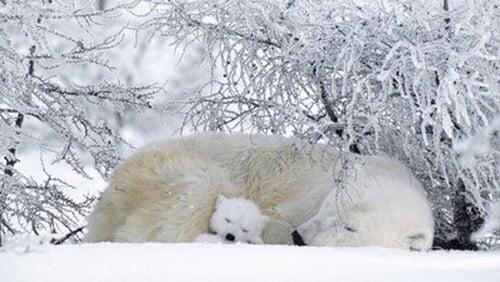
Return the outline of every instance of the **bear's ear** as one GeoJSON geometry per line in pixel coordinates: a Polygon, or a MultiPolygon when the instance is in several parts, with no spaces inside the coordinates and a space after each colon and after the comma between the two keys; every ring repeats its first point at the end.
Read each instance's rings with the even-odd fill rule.
{"type": "Polygon", "coordinates": [[[223,202],[228,199],[223,195],[219,195],[217,198],[216,203],[216,207],[219,207],[222,203],[223,202]]]}

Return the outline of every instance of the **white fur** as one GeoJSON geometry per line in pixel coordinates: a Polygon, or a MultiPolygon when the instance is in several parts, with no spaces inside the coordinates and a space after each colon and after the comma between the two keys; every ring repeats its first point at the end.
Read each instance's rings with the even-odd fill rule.
{"type": "Polygon", "coordinates": [[[234,243],[226,240],[225,240],[220,236],[215,234],[203,233],[202,233],[195,238],[194,242],[205,243],[225,244],[227,244],[234,243]]]}
{"type": "Polygon", "coordinates": [[[310,146],[296,139],[275,136],[208,134],[203,134],[168,140],[143,148],[115,169],[109,186],[89,220],[88,241],[135,241],[190,242],[198,235],[208,231],[210,218],[218,195],[230,197],[243,197],[256,203],[270,219],[265,231],[264,242],[289,242],[289,236],[282,238],[275,234],[268,234],[267,229],[284,230],[288,228],[273,228],[274,223],[299,229],[307,243],[315,245],[378,245],[390,247],[428,249],[432,244],[434,224],[430,207],[421,185],[411,173],[399,162],[383,157],[373,157],[342,153],[323,145],[310,146]],[[343,225],[350,225],[355,232],[345,229],[343,225]]]}
{"type": "Polygon", "coordinates": [[[228,199],[223,196],[219,196],[216,207],[211,219],[211,229],[225,239],[227,235],[233,235],[236,239],[233,241],[252,244],[262,244],[263,242],[261,236],[267,221],[267,217],[263,215],[257,205],[250,201],[240,198],[234,198],[228,199]]]}
{"type": "Polygon", "coordinates": [[[366,245],[403,246],[410,249],[419,250],[429,249],[432,245],[433,231],[433,223],[432,214],[424,194],[421,184],[401,165],[393,160],[374,157],[362,157],[354,161],[352,169],[356,174],[356,184],[351,186],[348,185],[335,193],[330,193],[323,202],[317,214],[301,225],[296,229],[302,236],[306,244],[319,246],[326,245],[336,245],[355,246],[366,245]]]}
{"type": "Polygon", "coordinates": [[[219,196],[217,200],[216,207],[210,221],[210,230],[216,234],[209,234],[205,233],[199,236],[195,240],[196,242],[237,243],[260,244],[264,243],[261,236],[267,221],[267,217],[263,215],[257,205],[250,201],[240,198],[227,198],[223,196],[219,196]],[[228,235],[235,239],[231,241],[226,239],[228,235]],[[219,239],[213,238],[218,237],[219,239]]]}

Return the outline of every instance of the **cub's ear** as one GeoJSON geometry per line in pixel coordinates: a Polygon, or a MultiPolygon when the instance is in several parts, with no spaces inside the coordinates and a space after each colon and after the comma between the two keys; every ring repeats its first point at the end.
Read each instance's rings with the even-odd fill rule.
{"type": "Polygon", "coordinates": [[[216,202],[216,207],[219,207],[222,203],[223,202],[228,199],[223,195],[218,195],[216,202]]]}

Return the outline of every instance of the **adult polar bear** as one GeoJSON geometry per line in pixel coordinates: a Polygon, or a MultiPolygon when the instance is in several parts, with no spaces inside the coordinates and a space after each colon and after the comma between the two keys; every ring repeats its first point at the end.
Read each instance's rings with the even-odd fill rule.
{"type": "MultiPolygon", "coordinates": [[[[342,153],[321,144],[307,145],[297,139],[274,136],[254,135],[229,135],[212,133],[166,140],[143,148],[115,168],[108,189],[103,193],[95,210],[89,217],[87,241],[111,241],[142,242],[146,241],[177,242],[191,241],[198,235],[208,231],[208,224],[218,194],[228,197],[243,197],[254,201],[271,219],[270,227],[279,223],[298,230],[308,245],[376,245],[409,249],[428,249],[432,245],[434,224],[431,211],[421,185],[403,165],[391,159],[342,153]]],[[[287,243],[287,239],[271,233],[263,241],[287,243]]]]}

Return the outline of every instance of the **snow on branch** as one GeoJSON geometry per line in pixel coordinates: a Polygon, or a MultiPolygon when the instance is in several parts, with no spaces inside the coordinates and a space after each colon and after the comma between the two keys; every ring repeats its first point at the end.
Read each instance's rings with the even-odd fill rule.
{"type": "Polygon", "coordinates": [[[121,160],[116,150],[117,145],[125,142],[103,122],[94,123],[85,105],[92,104],[109,106],[121,111],[133,109],[138,110],[151,108],[150,99],[162,89],[155,85],[132,87],[118,81],[100,81],[90,84],[82,84],[83,79],[69,76],[70,80],[61,78],[61,74],[67,75],[71,66],[93,66],[112,69],[106,56],[107,52],[117,47],[123,41],[123,32],[128,26],[118,18],[132,4],[123,4],[97,11],[92,2],[39,0],[35,1],[6,0],[0,2],[0,147],[5,161],[0,168],[3,172],[0,177],[0,235],[8,233],[49,231],[53,232],[74,230],[79,224],[79,219],[88,212],[92,199],[88,198],[78,202],[65,195],[64,188],[71,188],[69,184],[47,173],[47,181],[39,183],[17,171],[15,165],[18,161],[18,150],[31,148],[56,153],[58,161],[63,161],[72,166],[75,171],[88,178],[83,159],[90,159],[96,169],[104,176],[121,160]],[[43,138],[43,130],[50,132],[51,138],[43,138]],[[37,130],[33,131],[33,124],[37,124],[37,130]]]}

